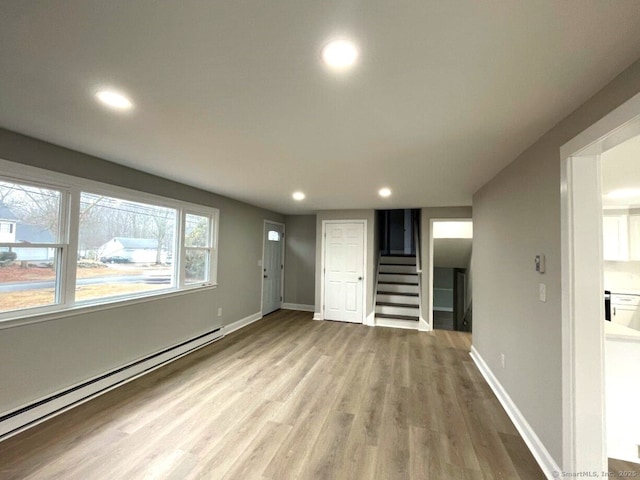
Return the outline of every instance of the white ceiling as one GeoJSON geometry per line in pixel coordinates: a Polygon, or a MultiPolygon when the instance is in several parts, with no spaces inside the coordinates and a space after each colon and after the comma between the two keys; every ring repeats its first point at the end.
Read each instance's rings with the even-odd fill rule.
{"type": "Polygon", "coordinates": [[[236,1],[14,0],[0,3],[0,126],[285,213],[300,213],[329,208],[393,208],[471,204],[471,195],[518,154],[640,56],[640,8],[637,0],[580,0],[324,1],[280,0],[276,2],[241,0],[236,1]],[[320,63],[320,48],[333,36],[346,34],[359,43],[361,55],[357,69],[344,76],[327,72],[320,63]],[[103,84],[129,93],[136,107],[129,115],[104,110],[93,100],[94,89],[103,84]],[[289,195],[298,188],[308,195],[304,202],[295,204],[289,195]],[[381,186],[389,186],[394,194],[386,201],[376,195],[381,186]]]}

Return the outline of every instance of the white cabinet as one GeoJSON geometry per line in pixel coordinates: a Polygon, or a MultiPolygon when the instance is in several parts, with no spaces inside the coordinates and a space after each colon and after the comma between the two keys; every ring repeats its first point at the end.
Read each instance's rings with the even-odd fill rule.
{"type": "Polygon", "coordinates": [[[603,254],[604,260],[617,261],[624,261],[629,260],[629,248],[628,215],[605,215],[603,218],[603,254]]]}
{"type": "Polygon", "coordinates": [[[640,214],[632,214],[628,216],[629,239],[629,260],[640,260],[640,214]]]}

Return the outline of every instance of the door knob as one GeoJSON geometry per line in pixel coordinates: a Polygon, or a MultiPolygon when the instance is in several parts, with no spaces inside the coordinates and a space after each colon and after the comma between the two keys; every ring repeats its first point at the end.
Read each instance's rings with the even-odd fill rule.
{"type": "Polygon", "coordinates": [[[359,277],[358,278],[359,281],[363,280],[363,277],[361,276],[359,277]]]}
{"type": "Polygon", "coordinates": [[[268,275],[264,275],[263,278],[268,278],[268,275]]]}

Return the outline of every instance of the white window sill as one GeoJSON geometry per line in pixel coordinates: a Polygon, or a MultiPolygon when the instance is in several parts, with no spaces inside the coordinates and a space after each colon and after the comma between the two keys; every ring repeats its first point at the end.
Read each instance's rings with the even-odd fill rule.
{"type": "Polygon", "coordinates": [[[82,315],[109,309],[126,307],[132,305],[154,301],[188,294],[201,292],[215,289],[219,285],[211,283],[186,286],[178,290],[171,290],[159,292],[155,292],[144,295],[130,296],[126,298],[114,300],[108,300],[104,303],[78,304],[71,307],[66,307],[61,306],[55,310],[44,312],[21,314],[17,311],[15,316],[0,320],[0,330],[49,321],[78,315],[82,315]]]}

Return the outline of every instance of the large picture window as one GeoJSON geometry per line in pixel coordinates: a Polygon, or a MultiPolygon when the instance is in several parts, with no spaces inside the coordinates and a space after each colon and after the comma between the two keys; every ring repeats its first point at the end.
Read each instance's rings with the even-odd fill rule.
{"type": "Polygon", "coordinates": [[[86,301],[154,290],[159,290],[176,285],[173,264],[177,210],[93,193],[82,192],[80,202],[78,248],[79,260],[77,264],[75,301],[86,301]]]}
{"type": "Polygon", "coordinates": [[[218,211],[212,208],[194,205],[79,179],[63,176],[59,186],[43,176],[43,185],[30,175],[24,180],[0,177],[0,320],[12,319],[28,313],[44,313],[79,306],[95,305],[181,290],[214,285],[216,280],[216,239],[218,211]]]}

